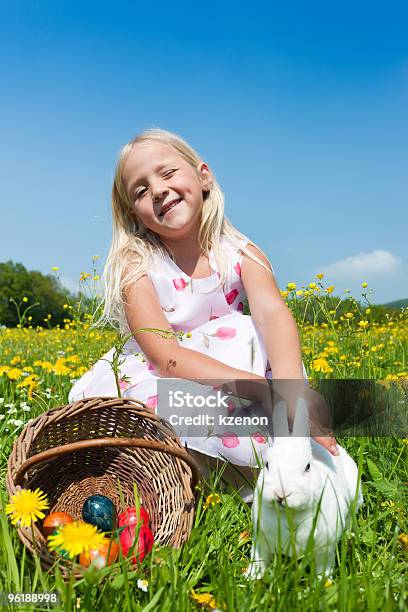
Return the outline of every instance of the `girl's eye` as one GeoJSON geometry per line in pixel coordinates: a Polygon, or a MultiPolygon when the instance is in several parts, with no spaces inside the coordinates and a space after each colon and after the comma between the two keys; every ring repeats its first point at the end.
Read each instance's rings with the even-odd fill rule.
{"type": "Polygon", "coordinates": [[[175,169],[171,169],[167,171],[166,171],[163,176],[166,177],[171,175],[172,174],[177,170],[175,169]]]}
{"type": "Polygon", "coordinates": [[[137,192],[136,191],[135,198],[136,198],[140,197],[146,190],[144,187],[143,189],[142,189],[137,192]]]}

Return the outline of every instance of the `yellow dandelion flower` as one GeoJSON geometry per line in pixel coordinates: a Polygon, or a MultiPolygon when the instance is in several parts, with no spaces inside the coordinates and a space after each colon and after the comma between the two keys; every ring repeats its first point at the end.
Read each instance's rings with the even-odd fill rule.
{"type": "Polygon", "coordinates": [[[408,549],[408,535],[404,533],[400,533],[399,537],[398,535],[398,540],[407,551],[408,549]]]}
{"type": "Polygon", "coordinates": [[[291,282],[287,284],[287,290],[290,291],[291,291],[295,290],[297,286],[296,283],[291,282]]]}
{"type": "Polygon", "coordinates": [[[38,488],[34,491],[27,489],[21,489],[16,494],[11,496],[11,500],[6,506],[6,514],[10,515],[10,519],[13,525],[20,525],[23,527],[28,527],[39,518],[44,518],[45,514],[41,511],[48,508],[49,504],[46,495],[38,488]]]}
{"type": "Polygon", "coordinates": [[[11,368],[7,371],[5,372],[10,380],[17,380],[22,377],[24,371],[18,368],[11,368]]]}
{"type": "Polygon", "coordinates": [[[75,520],[60,527],[56,533],[48,537],[49,548],[54,551],[60,549],[66,551],[71,559],[83,552],[89,552],[89,550],[101,546],[104,542],[106,537],[104,533],[98,531],[95,526],[79,520],[75,520]]]}
{"type": "Polygon", "coordinates": [[[213,493],[209,495],[208,495],[205,502],[204,506],[207,508],[211,505],[215,506],[216,504],[220,503],[221,499],[220,495],[217,493],[213,493]]]}
{"type": "Polygon", "coordinates": [[[366,329],[368,327],[369,323],[367,320],[362,320],[358,322],[358,326],[363,329],[366,329]]]}
{"type": "Polygon", "coordinates": [[[328,373],[333,372],[333,370],[330,366],[327,361],[324,357],[320,357],[315,359],[314,359],[311,366],[314,371],[319,372],[328,373]]]}
{"type": "Polygon", "coordinates": [[[368,307],[365,311],[366,314],[370,314],[371,313],[371,309],[369,308],[368,307]]]}
{"type": "Polygon", "coordinates": [[[350,312],[346,313],[344,315],[345,318],[349,319],[353,318],[354,314],[350,312]]]}
{"type": "Polygon", "coordinates": [[[198,604],[202,605],[207,606],[212,609],[216,609],[218,606],[215,599],[211,593],[196,593],[192,588],[191,592],[191,596],[198,604]]]}
{"type": "Polygon", "coordinates": [[[296,290],[296,295],[300,297],[301,296],[302,296],[304,292],[302,291],[304,290],[298,290],[297,292],[296,290]]]}
{"type": "Polygon", "coordinates": [[[309,283],[309,288],[313,290],[317,288],[317,284],[313,282],[311,283],[309,283]]]}
{"type": "Polygon", "coordinates": [[[333,580],[329,578],[327,578],[324,584],[324,587],[328,588],[329,587],[333,585],[333,580]]]}
{"type": "Polygon", "coordinates": [[[324,278],[324,274],[322,273],[318,273],[317,275],[316,273],[316,278],[319,278],[317,279],[322,280],[324,278]]]}
{"type": "Polygon", "coordinates": [[[22,299],[22,301],[26,303],[27,301],[28,303],[28,299],[25,295],[22,299]]]}
{"type": "Polygon", "coordinates": [[[59,271],[60,268],[57,266],[53,266],[52,269],[52,271],[59,271]]]}
{"type": "Polygon", "coordinates": [[[335,286],[330,286],[326,288],[326,292],[329,294],[333,293],[333,292],[335,288],[335,286]]]}
{"type": "Polygon", "coordinates": [[[280,292],[282,297],[284,298],[288,296],[288,291],[284,290],[281,290],[280,292]]]}
{"type": "Polygon", "coordinates": [[[53,368],[53,372],[57,375],[66,375],[71,373],[71,369],[65,365],[64,360],[62,359],[58,359],[54,365],[53,368]]]}
{"type": "Polygon", "coordinates": [[[367,282],[363,282],[362,284],[362,288],[366,288],[368,285],[368,283],[367,282]]]}

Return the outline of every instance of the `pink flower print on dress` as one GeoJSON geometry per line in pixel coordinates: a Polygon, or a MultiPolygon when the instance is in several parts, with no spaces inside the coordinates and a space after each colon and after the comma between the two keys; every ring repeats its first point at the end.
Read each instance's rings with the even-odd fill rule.
{"type": "Polygon", "coordinates": [[[155,395],[148,397],[145,404],[147,405],[145,406],[153,412],[156,410],[158,401],[158,395],[155,395]]]}
{"type": "Polygon", "coordinates": [[[239,292],[237,289],[234,289],[227,294],[225,296],[227,302],[230,306],[233,303],[237,296],[238,296],[239,292]]]}
{"type": "Polygon", "coordinates": [[[123,379],[119,379],[118,381],[120,390],[123,391],[127,389],[130,385],[131,384],[127,381],[123,379]]]}
{"type": "Polygon", "coordinates": [[[206,348],[209,348],[209,337],[217,337],[222,340],[230,339],[236,336],[236,329],[229,327],[221,327],[216,330],[216,332],[212,334],[207,334],[203,332],[199,332],[203,335],[203,342],[206,348]]]}
{"type": "Polygon", "coordinates": [[[234,269],[236,273],[240,278],[241,276],[241,267],[239,261],[234,267],[234,269]]]}
{"type": "Polygon", "coordinates": [[[236,448],[240,443],[238,436],[233,432],[227,431],[222,434],[221,434],[216,437],[219,437],[222,441],[223,446],[227,448],[236,448]]]}
{"type": "Polygon", "coordinates": [[[267,440],[266,436],[260,432],[257,431],[257,432],[252,433],[251,436],[254,440],[260,444],[266,444],[267,440]]]}
{"type": "Polygon", "coordinates": [[[223,340],[230,339],[236,336],[236,328],[228,327],[219,327],[214,334],[209,335],[217,337],[223,340]]]}
{"type": "Polygon", "coordinates": [[[228,415],[230,415],[235,411],[236,407],[235,403],[233,400],[229,400],[228,402],[227,400],[227,409],[228,415]]]}
{"type": "Polygon", "coordinates": [[[182,278],[175,278],[177,279],[173,279],[173,284],[176,290],[179,291],[184,291],[187,286],[190,284],[187,282],[182,278]]]}
{"type": "Polygon", "coordinates": [[[239,312],[243,312],[244,308],[244,306],[243,302],[239,302],[237,306],[237,311],[239,312]]]}

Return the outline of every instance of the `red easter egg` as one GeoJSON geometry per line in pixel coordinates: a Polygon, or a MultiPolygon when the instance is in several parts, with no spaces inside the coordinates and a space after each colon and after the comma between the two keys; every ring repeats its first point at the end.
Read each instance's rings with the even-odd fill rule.
{"type": "Polygon", "coordinates": [[[109,538],[105,538],[102,545],[97,548],[91,549],[87,552],[84,552],[80,555],[79,562],[83,567],[87,567],[91,564],[99,569],[100,569],[115,562],[119,553],[119,545],[109,538]]]}
{"type": "Polygon", "coordinates": [[[139,517],[144,525],[149,526],[150,522],[150,518],[148,512],[140,505],[139,512],[139,516],[138,518],[137,512],[135,507],[128,508],[123,512],[119,514],[118,519],[118,527],[133,525],[137,525],[139,523],[139,517]]]}
{"type": "MultiPolygon", "coordinates": [[[[149,527],[144,524],[140,526],[138,541],[132,552],[136,553],[132,558],[132,562],[136,564],[140,563],[144,558],[152,549],[154,540],[153,535],[149,527]]],[[[123,555],[128,556],[129,551],[134,543],[136,535],[137,526],[135,525],[128,526],[121,532],[119,537],[123,555]]]]}
{"type": "Polygon", "coordinates": [[[43,532],[46,537],[55,533],[58,528],[68,523],[72,523],[74,519],[68,514],[64,512],[53,512],[45,517],[43,522],[42,529],[43,532]]]}

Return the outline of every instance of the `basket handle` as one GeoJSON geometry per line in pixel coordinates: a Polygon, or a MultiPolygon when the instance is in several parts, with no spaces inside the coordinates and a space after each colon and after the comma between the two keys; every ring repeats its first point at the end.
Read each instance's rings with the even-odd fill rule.
{"type": "Polygon", "coordinates": [[[184,448],[171,447],[161,442],[139,438],[99,438],[95,439],[83,440],[52,448],[32,456],[23,463],[17,472],[14,481],[15,486],[20,486],[26,473],[32,466],[68,453],[89,448],[108,447],[130,447],[143,448],[163,452],[179,458],[189,465],[192,471],[192,490],[199,481],[199,471],[195,461],[184,448]]]}

